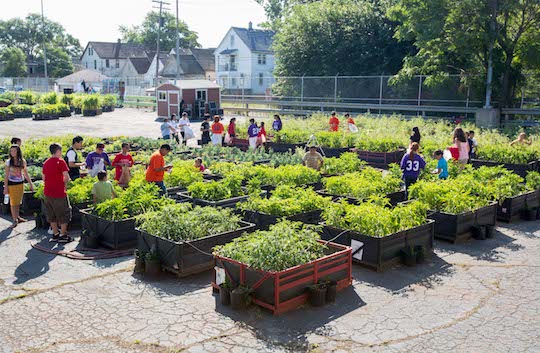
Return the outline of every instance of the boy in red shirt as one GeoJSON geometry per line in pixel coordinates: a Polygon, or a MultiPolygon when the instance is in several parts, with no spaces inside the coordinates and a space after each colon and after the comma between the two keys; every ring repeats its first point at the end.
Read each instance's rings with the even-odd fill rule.
{"type": "Polygon", "coordinates": [[[69,169],[66,163],[62,158],[62,147],[56,143],[52,143],[49,148],[51,156],[43,165],[43,175],[45,203],[45,207],[47,219],[51,226],[53,233],[51,241],[56,241],[60,243],[67,243],[72,241],[73,239],[67,235],[67,227],[72,215],[69,201],[66,191],[67,185],[70,180],[69,173],[69,169]],[[58,226],[60,226],[60,233],[58,227],[58,226]]]}
{"type": "MultiPolygon", "coordinates": [[[[132,157],[129,153],[130,149],[130,145],[127,143],[122,143],[122,152],[116,155],[116,156],[111,165],[116,168],[115,180],[119,182],[122,174],[123,167],[127,167],[129,168],[133,166],[134,162],[132,157]]],[[[127,187],[127,185],[122,185],[118,184],[123,187],[127,187]]]]}
{"type": "Polygon", "coordinates": [[[329,121],[330,129],[330,131],[335,132],[337,132],[339,128],[339,120],[336,115],[336,111],[332,112],[331,117],[329,121]]]}
{"type": "Polygon", "coordinates": [[[161,196],[166,195],[167,191],[163,181],[165,171],[170,171],[173,165],[165,165],[165,161],[164,157],[171,151],[171,146],[168,144],[163,144],[158,151],[154,152],[151,157],[146,173],[146,181],[155,184],[159,187],[161,196]]]}

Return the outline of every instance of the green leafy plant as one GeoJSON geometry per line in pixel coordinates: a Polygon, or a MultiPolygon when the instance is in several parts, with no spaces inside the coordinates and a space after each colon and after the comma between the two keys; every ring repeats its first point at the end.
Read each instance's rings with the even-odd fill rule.
{"type": "Polygon", "coordinates": [[[16,104],[18,105],[13,105],[10,107],[13,113],[31,113],[33,108],[32,107],[32,106],[24,104],[16,104]]]}
{"type": "Polygon", "coordinates": [[[346,173],[351,173],[359,171],[368,164],[366,162],[359,159],[357,153],[347,152],[342,154],[339,158],[327,158],[324,160],[324,164],[321,171],[323,173],[333,175],[342,175],[346,173]]]}
{"type": "Polygon", "coordinates": [[[20,99],[22,104],[31,105],[35,104],[36,103],[38,98],[36,93],[35,93],[32,91],[22,91],[17,94],[20,99]]]}
{"type": "Polygon", "coordinates": [[[40,99],[40,103],[44,104],[48,104],[53,105],[58,103],[58,94],[55,92],[51,92],[41,95],[40,99]]]}
{"type": "Polygon", "coordinates": [[[202,182],[195,182],[188,186],[188,193],[194,198],[210,201],[218,201],[240,196],[245,194],[241,186],[242,182],[241,177],[231,175],[219,181],[202,182]]]}
{"type": "Polygon", "coordinates": [[[179,187],[186,188],[190,185],[196,182],[203,182],[203,175],[198,169],[194,167],[194,161],[174,161],[172,170],[170,174],[169,173],[165,174],[164,181],[167,187],[179,187]]]}
{"type": "Polygon", "coordinates": [[[352,197],[357,199],[364,200],[376,195],[385,195],[402,190],[402,182],[401,178],[389,173],[385,175],[381,172],[371,167],[365,167],[361,172],[353,173],[349,173],[342,176],[331,177],[323,180],[326,192],[335,195],[352,197]]]}
{"type": "Polygon", "coordinates": [[[12,108],[10,107],[3,107],[5,108],[0,108],[0,117],[4,117],[9,116],[13,114],[12,108]]]}

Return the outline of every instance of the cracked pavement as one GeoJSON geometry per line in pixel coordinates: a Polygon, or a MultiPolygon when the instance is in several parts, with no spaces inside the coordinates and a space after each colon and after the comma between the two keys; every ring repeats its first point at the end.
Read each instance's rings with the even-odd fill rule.
{"type": "Polygon", "coordinates": [[[269,312],[253,306],[245,312],[239,312],[217,305],[210,286],[211,272],[180,279],[166,275],[153,281],[133,273],[132,257],[92,261],[73,260],[41,252],[32,248],[31,243],[48,244],[45,232],[35,230],[33,222],[23,223],[14,230],[7,229],[10,223],[7,219],[0,219],[0,256],[3,260],[0,269],[0,352],[93,352],[143,353],[160,352],[456,352],[540,352],[540,221],[498,225],[496,238],[457,245],[436,241],[435,255],[429,263],[412,268],[399,267],[381,274],[353,265],[353,287],[339,293],[336,302],[320,308],[305,307],[280,316],[272,316],[269,312]]]}

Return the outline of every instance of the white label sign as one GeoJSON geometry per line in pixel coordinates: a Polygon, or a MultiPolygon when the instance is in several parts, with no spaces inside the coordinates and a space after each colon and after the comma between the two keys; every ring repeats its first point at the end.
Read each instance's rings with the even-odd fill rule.
{"type": "Polygon", "coordinates": [[[226,274],[224,269],[221,268],[216,266],[214,269],[215,269],[216,277],[216,284],[219,285],[220,285],[225,282],[226,278],[226,274]]]}
{"type": "Polygon", "coordinates": [[[362,242],[351,239],[351,246],[352,250],[353,258],[358,260],[362,260],[363,256],[363,249],[364,243],[362,242]]]}

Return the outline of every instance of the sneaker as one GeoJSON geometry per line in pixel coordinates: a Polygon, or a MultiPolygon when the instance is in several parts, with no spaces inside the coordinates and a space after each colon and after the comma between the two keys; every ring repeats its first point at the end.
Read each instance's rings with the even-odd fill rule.
{"type": "Polygon", "coordinates": [[[59,233],[57,234],[53,234],[49,241],[52,242],[58,242],[59,238],[60,238],[60,234],[59,233]]]}
{"type": "Polygon", "coordinates": [[[50,226],[47,232],[48,235],[54,235],[54,233],[51,227],[50,226]]]}
{"type": "Polygon", "coordinates": [[[73,238],[69,237],[71,236],[65,235],[60,235],[58,239],[58,243],[68,243],[73,241],[73,238]]]}

